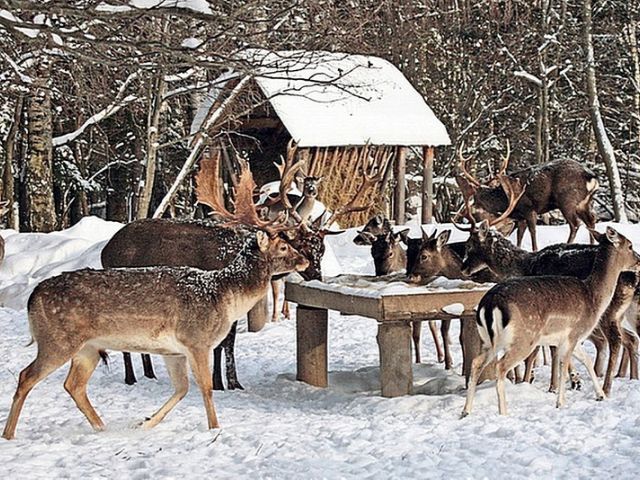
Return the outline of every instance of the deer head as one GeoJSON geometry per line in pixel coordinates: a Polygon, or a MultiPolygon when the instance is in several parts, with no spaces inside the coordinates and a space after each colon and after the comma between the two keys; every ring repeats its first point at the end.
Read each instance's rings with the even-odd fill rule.
{"type": "Polygon", "coordinates": [[[408,244],[407,255],[407,270],[408,280],[413,283],[417,283],[435,276],[439,275],[449,267],[450,257],[445,251],[447,243],[450,237],[451,230],[444,230],[438,234],[436,229],[430,236],[423,230],[421,239],[410,239],[408,244]]]}
{"type": "Polygon", "coordinates": [[[379,235],[374,235],[368,232],[359,232],[366,244],[371,245],[371,254],[373,258],[375,267],[376,275],[386,275],[400,270],[406,267],[406,254],[400,244],[408,242],[408,238],[409,228],[395,233],[391,232],[383,233],[379,235]]]}

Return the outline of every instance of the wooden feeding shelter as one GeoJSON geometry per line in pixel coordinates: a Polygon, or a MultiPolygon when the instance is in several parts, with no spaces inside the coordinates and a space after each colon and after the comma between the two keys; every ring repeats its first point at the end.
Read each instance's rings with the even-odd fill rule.
{"type": "Polygon", "coordinates": [[[347,203],[362,184],[365,175],[377,178],[364,197],[370,200],[370,207],[366,212],[353,213],[342,222],[346,226],[361,224],[373,212],[391,213],[398,224],[405,223],[405,172],[408,147],[422,147],[424,159],[422,222],[429,223],[431,218],[434,147],[451,144],[445,126],[439,121],[423,98],[397,68],[387,61],[377,57],[318,51],[281,51],[247,50],[240,55],[243,71],[231,71],[220,76],[199,107],[192,125],[192,133],[204,131],[208,139],[203,155],[221,155],[222,175],[232,182],[238,156],[248,158],[258,186],[277,179],[277,170],[273,164],[282,157],[305,162],[305,175],[322,177],[319,199],[331,210],[347,203]],[[393,200],[386,189],[393,184],[393,200]]]}

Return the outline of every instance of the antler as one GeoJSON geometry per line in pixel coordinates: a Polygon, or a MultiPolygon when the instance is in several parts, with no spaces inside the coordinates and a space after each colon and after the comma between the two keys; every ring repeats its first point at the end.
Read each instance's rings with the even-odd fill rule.
{"type": "Polygon", "coordinates": [[[257,227],[273,234],[293,228],[287,224],[288,216],[285,212],[277,218],[269,221],[262,220],[253,201],[253,193],[256,186],[247,161],[240,161],[241,168],[237,187],[234,190],[234,212],[232,213],[225,207],[221,192],[220,178],[218,174],[219,154],[201,161],[201,167],[196,177],[196,195],[199,203],[207,205],[217,214],[223,217],[231,223],[240,223],[257,227]]]}
{"type": "Polygon", "coordinates": [[[369,209],[373,204],[375,200],[370,200],[366,203],[358,204],[362,199],[362,197],[369,187],[381,181],[384,175],[384,169],[375,167],[374,165],[373,170],[378,170],[377,174],[363,172],[363,179],[362,183],[350,201],[345,205],[336,209],[325,223],[326,225],[330,225],[339,217],[349,213],[353,213],[363,211],[369,209]]]}
{"type": "Polygon", "coordinates": [[[508,139],[507,139],[506,143],[506,147],[507,153],[506,151],[506,156],[503,157],[503,162],[501,167],[497,175],[498,177],[505,174],[508,166],[510,154],[510,143],[508,139]]]}
{"type": "Polygon", "coordinates": [[[476,227],[476,222],[471,212],[470,198],[463,194],[463,204],[458,211],[452,218],[452,225],[459,230],[467,232],[474,230],[476,227]],[[469,220],[469,227],[463,227],[456,222],[460,215],[462,215],[469,220]]]}
{"type": "Polygon", "coordinates": [[[481,183],[471,174],[467,171],[466,167],[466,163],[472,158],[470,157],[465,158],[462,153],[464,146],[464,141],[463,141],[458,151],[458,155],[460,160],[459,166],[463,176],[476,187],[480,187],[481,183]]]}
{"type": "Polygon", "coordinates": [[[219,167],[220,157],[220,151],[215,155],[202,159],[199,172],[196,176],[196,192],[197,202],[208,206],[217,214],[229,220],[233,220],[234,216],[225,206],[224,201],[221,195],[222,187],[220,183],[219,167]]]}
{"type": "Polygon", "coordinates": [[[508,218],[511,213],[524,193],[525,189],[520,180],[521,179],[512,179],[505,175],[499,175],[498,180],[509,200],[508,208],[497,218],[491,221],[489,225],[493,226],[498,225],[508,218]]]}
{"type": "Polygon", "coordinates": [[[293,211],[293,207],[289,201],[287,194],[293,181],[294,181],[296,173],[302,169],[304,165],[304,161],[301,161],[294,163],[295,156],[297,151],[297,146],[291,139],[287,148],[287,155],[283,162],[275,164],[280,173],[280,178],[279,199],[286,210],[293,211]]]}

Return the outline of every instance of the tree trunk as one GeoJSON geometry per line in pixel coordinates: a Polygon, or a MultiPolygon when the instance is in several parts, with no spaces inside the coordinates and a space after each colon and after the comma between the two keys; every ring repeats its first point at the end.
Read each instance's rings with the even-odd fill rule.
{"type": "Polygon", "coordinates": [[[600,111],[600,107],[596,83],[595,60],[592,38],[592,20],[591,16],[592,6],[591,0],[583,0],[584,46],[586,53],[586,79],[589,107],[592,124],[600,155],[605,163],[612,197],[615,220],[622,223],[628,221],[624,205],[623,190],[614,150],[606,132],[600,111]]]}
{"type": "Polygon", "coordinates": [[[26,208],[21,220],[21,231],[50,232],[56,228],[56,216],[53,192],[52,159],[53,155],[52,146],[52,121],[51,100],[49,87],[50,59],[42,55],[36,62],[34,69],[34,78],[31,90],[26,98],[28,123],[26,162],[24,181],[26,208]]]}
{"type": "Polygon", "coordinates": [[[638,144],[640,147],[640,59],[638,51],[637,34],[636,22],[634,20],[630,20],[628,27],[628,39],[634,70],[634,101],[635,113],[636,133],[638,140],[638,144]]]}
{"type": "Polygon", "coordinates": [[[13,121],[12,125],[8,134],[5,151],[6,154],[2,185],[2,200],[8,200],[10,209],[7,219],[7,228],[18,228],[13,208],[15,197],[15,186],[13,164],[16,143],[22,120],[22,113],[24,102],[22,96],[19,96],[16,103],[13,121]]]}
{"type": "Polygon", "coordinates": [[[145,178],[138,207],[137,216],[138,219],[146,218],[149,213],[149,208],[151,201],[155,177],[157,162],[158,143],[160,124],[160,118],[164,95],[166,90],[166,84],[163,77],[163,71],[158,71],[151,90],[149,112],[147,126],[147,146],[145,172],[145,178]]]}

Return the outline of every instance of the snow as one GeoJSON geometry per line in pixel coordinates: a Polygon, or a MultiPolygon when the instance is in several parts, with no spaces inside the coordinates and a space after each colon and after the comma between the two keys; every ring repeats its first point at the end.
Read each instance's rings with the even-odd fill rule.
{"type": "MultiPolygon", "coordinates": [[[[311,147],[361,145],[369,143],[376,145],[447,145],[451,143],[445,127],[438,119],[422,97],[396,67],[389,62],[377,57],[318,51],[287,51],[273,52],[251,49],[240,55],[255,67],[255,80],[268,99],[290,134],[300,147],[311,147]]],[[[200,109],[207,113],[227,78],[220,78],[217,86],[212,89],[200,109]]],[[[204,113],[195,116],[191,131],[197,131],[203,123],[204,113]]]]}
{"type": "MultiPolygon", "coordinates": [[[[236,353],[240,379],[247,390],[215,392],[214,397],[222,429],[208,432],[201,397],[193,381],[188,395],[157,428],[143,432],[134,425],[157,409],[173,391],[161,360],[155,362],[158,380],[142,379],[133,387],[124,385],[119,353],[111,353],[111,367],[99,366],[89,383],[89,396],[107,425],[105,432],[93,432],[62,386],[67,368],[59,369],[33,390],[26,402],[14,441],[0,440],[0,475],[4,478],[174,478],[178,477],[335,478],[556,478],[591,478],[614,475],[620,478],[636,478],[640,444],[640,383],[624,379],[615,379],[612,398],[597,403],[589,381],[581,391],[567,391],[567,408],[555,409],[555,397],[547,392],[550,367],[538,367],[534,384],[505,385],[510,416],[498,416],[494,383],[480,385],[472,415],[459,421],[464,398],[460,348],[457,342],[458,324],[453,322],[451,335],[455,370],[447,373],[437,361],[429,334],[422,335],[423,364],[414,365],[415,395],[389,399],[380,397],[375,321],[357,316],[342,317],[331,311],[329,324],[330,363],[329,388],[320,389],[295,381],[295,319],[268,324],[262,332],[250,334],[242,324],[237,340],[236,353]]],[[[14,285],[17,291],[61,270],[96,265],[102,245],[121,225],[88,218],[69,230],[48,234],[20,234],[7,230],[0,232],[8,244],[6,262],[0,266],[0,292],[14,285]]],[[[0,419],[6,420],[18,373],[33,359],[37,348],[30,345],[24,303],[13,308],[0,308],[0,419]]],[[[327,238],[331,266],[343,273],[370,270],[369,248],[349,245],[356,229],[327,238]]],[[[538,227],[539,242],[544,245],[567,238],[567,227],[538,227]]],[[[617,228],[634,240],[640,239],[639,225],[621,225],[617,228]]],[[[580,229],[580,240],[586,240],[585,230],[580,229]]],[[[465,235],[453,232],[454,241],[465,235]]],[[[140,375],[138,356],[133,359],[140,375]]],[[[411,235],[420,234],[416,224],[411,235]]]]}
{"type": "Polygon", "coordinates": [[[205,0],[130,0],[127,5],[114,5],[107,2],[102,2],[95,7],[97,11],[116,13],[120,13],[129,11],[135,9],[146,10],[160,8],[178,8],[190,10],[202,14],[211,15],[212,13],[209,3],[205,0]]]}

